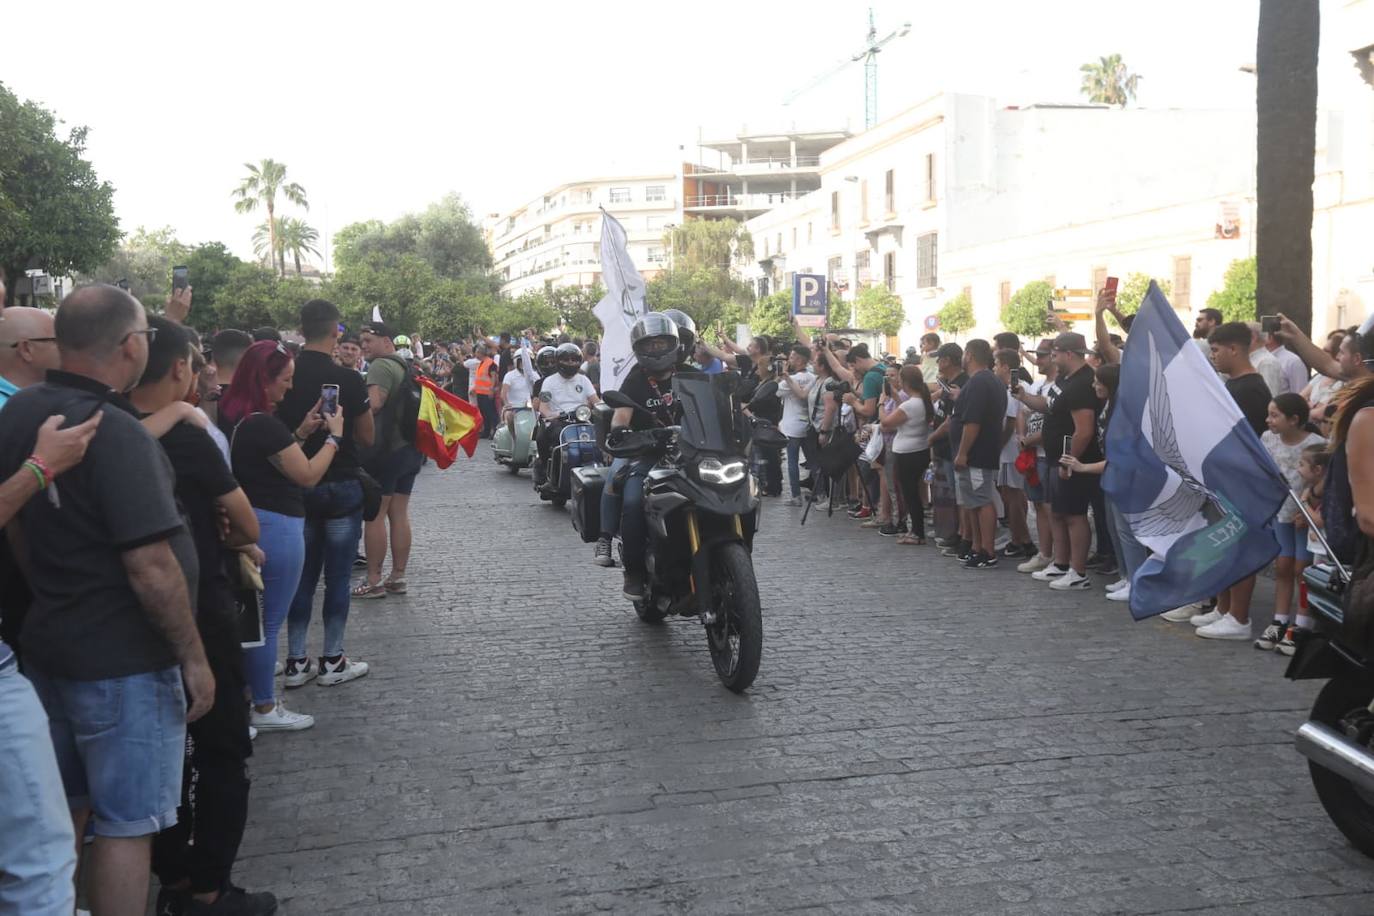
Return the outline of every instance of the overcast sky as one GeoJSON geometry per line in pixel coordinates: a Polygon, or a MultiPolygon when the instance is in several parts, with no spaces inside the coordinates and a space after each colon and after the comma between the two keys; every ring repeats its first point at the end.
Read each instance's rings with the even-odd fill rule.
{"type": "MultiPolygon", "coordinates": [[[[781,99],[863,47],[869,3],[857,1],[611,0],[474,3],[221,0],[188,2],[44,0],[27,8],[22,30],[8,33],[0,76],[19,96],[42,102],[69,123],[90,126],[89,155],[100,175],[114,184],[122,227],[170,225],[187,242],[219,240],[246,257],[258,217],[235,214],[230,196],[246,161],[275,157],[307,189],[312,207],[307,220],[324,234],[363,218],[391,219],[454,190],[465,195],[477,215],[513,208],[557,183],[608,174],[674,169],[681,156],[694,157],[699,126],[709,136],[733,135],[741,125],[863,125],[863,67],[856,63],[785,108],[781,99]]],[[[876,1],[879,37],[910,20],[913,29],[880,54],[879,112],[885,118],[939,91],[982,92],[1009,104],[1079,101],[1080,63],[1117,51],[1142,79],[1139,106],[1237,108],[1253,106],[1254,80],[1236,69],[1254,59],[1258,0],[1155,0],[1149,4],[1096,0],[876,1]]]]}

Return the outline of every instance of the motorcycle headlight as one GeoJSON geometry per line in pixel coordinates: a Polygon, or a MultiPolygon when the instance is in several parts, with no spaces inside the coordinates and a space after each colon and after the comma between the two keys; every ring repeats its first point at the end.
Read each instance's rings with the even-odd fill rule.
{"type": "Polygon", "coordinates": [[[745,478],[746,473],[744,461],[732,461],[723,463],[716,458],[706,458],[699,463],[697,469],[700,479],[707,483],[718,485],[726,485],[738,483],[745,478]]]}
{"type": "Polygon", "coordinates": [[[575,417],[578,422],[585,423],[590,421],[592,414],[590,407],[584,404],[577,407],[575,411],[575,417]]]}

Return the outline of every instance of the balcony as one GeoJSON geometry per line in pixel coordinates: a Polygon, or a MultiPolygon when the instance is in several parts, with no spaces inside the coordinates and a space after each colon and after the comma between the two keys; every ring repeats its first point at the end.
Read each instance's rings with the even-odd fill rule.
{"type": "Polygon", "coordinates": [[[730,192],[717,194],[688,196],[684,202],[684,209],[693,210],[731,210],[763,212],[788,201],[801,197],[805,193],[800,191],[795,194],[788,192],[770,192],[743,194],[730,192]]]}
{"type": "Polygon", "coordinates": [[[731,171],[740,176],[764,173],[778,173],[796,171],[813,171],[819,168],[820,156],[798,156],[794,157],[751,158],[734,164],[731,171]]]}

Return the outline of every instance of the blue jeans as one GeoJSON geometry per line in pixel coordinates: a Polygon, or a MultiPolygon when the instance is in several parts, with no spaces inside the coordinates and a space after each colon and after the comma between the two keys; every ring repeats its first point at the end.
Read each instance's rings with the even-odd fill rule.
{"type": "Polygon", "coordinates": [[[47,716],[30,682],[19,672],[14,657],[0,664],[0,798],[5,800],[0,806],[0,912],[60,916],[72,916],[75,904],[73,877],[76,861],[73,828],[54,751],[47,716]]]}
{"type": "Polygon", "coordinates": [[[622,560],[626,568],[643,571],[647,534],[643,512],[643,492],[645,477],[652,466],[652,460],[615,458],[607,477],[607,483],[602,496],[602,535],[608,536],[620,535],[622,543],[622,560]],[[632,467],[618,494],[611,493],[617,471],[628,464],[632,467]]]}
{"type": "Polygon", "coordinates": [[[84,681],[49,676],[31,665],[27,673],[47,713],[52,742],[70,809],[91,809],[95,835],[119,838],[146,837],[176,824],[186,740],[186,700],[179,667],[108,679],[84,681]]]}
{"type": "Polygon", "coordinates": [[[611,538],[618,534],[620,529],[622,502],[621,494],[614,490],[613,483],[619,470],[629,463],[631,459],[615,457],[606,474],[606,483],[602,491],[600,509],[601,536],[611,538]]]}
{"type": "Polygon", "coordinates": [[[1149,550],[1135,538],[1123,514],[1115,505],[1109,495],[1106,499],[1107,514],[1110,520],[1119,562],[1121,564],[1123,577],[1129,580],[1149,556],[1149,550]]]}
{"type": "Polygon", "coordinates": [[[267,557],[262,572],[263,584],[264,645],[244,650],[244,662],[246,675],[254,704],[265,705],[274,702],[274,670],[278,653],[278,635],[287,615],[300,580],[304,559],[304,519],[255,508],[260,527],[259,547],[267,557]]]}
{"type": "Polygon", "coordinates": [[[802,451],[803,443],[802,438],[789,437],[786,448],[787,465],[790,482],[790,493],[793,498],[799,498],[801,493],[799,455],[802,451]]]}
{"type": "Polygon", "coordinates": [[[362,487],[356,480],[325,482],[305,492],[307,514],[304,525],[304,558],[300,581],[290,606],[288,622],[288,657],[298,659],[307,659],[307,640],[315,591],[322,571],[325,578],[325,591],[322,606],[324,633],[323,655],[330,658],[343,654],[344,637],[350,606],[350,576],[362,527],[362,487]]]}

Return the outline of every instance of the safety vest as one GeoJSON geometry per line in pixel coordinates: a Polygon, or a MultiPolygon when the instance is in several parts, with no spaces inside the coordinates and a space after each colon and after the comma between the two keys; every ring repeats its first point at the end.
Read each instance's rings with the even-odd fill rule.
{"type": "Polygon", "coordinates": [[[494,363],[489,357],[483,359],[475,371],[470,383],[470,393],[474,396],[484,395],[489,396],[493,395],[495,391],[495,380],[493,376],[494,363]]]}

